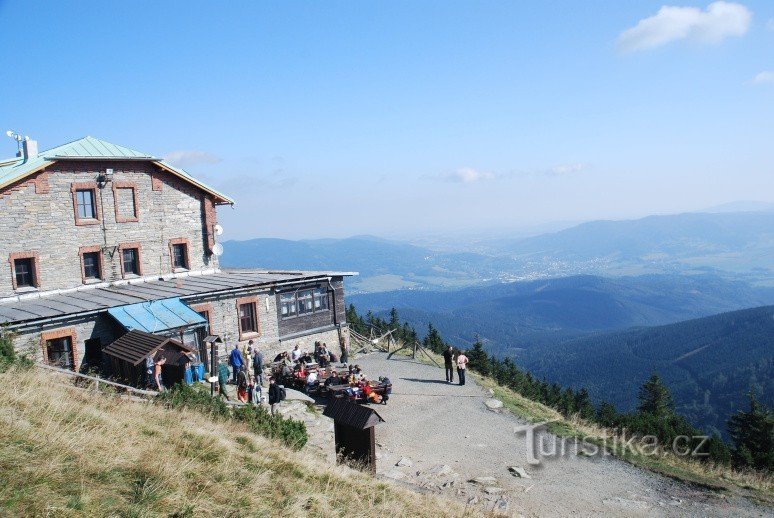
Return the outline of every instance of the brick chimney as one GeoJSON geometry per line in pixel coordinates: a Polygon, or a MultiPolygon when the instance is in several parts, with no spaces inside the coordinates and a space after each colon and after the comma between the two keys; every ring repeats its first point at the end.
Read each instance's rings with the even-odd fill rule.
{"type": "Polygon", "coordinates": [[[37,141],[29,139],[27,136],[23,142],[22,148],[23,158],[25,161],[35,157],[38,153],[38,145],[37,141]]]}

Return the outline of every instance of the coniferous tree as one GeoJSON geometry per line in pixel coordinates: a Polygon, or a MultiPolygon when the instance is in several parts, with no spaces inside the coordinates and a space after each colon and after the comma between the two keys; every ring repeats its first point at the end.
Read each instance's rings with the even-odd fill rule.
{"type": "Polygon", "coordinates": [[[672,415],[674,406],[671,395],[668,389],[663,383],[658,375],[654,373],[645,383],[640,389],[638,396],[639,402],[638,411],[642,413],[649,414],[656,417],[667,417],[672,415]]]}
{"type": "Polygon", "coordinates": [[[728,429],[733,441],[734,447],[733,455],[734,461],[737,465],[753,467],[757,469],[770,471],[774,470],[774,414],[758,402],[752,391],[749,395],[749,411],[740,410],[729,419],[728,429]]]}
{"type": "Polygon", "coordinates": [[[466,356],[469,358],[470,368],[484,375],[488,375],[490,371],[490,365],[489,358],[483,348],[483,345],[477,335],[477,337],[472,349],[466,352],[466,356]]]}

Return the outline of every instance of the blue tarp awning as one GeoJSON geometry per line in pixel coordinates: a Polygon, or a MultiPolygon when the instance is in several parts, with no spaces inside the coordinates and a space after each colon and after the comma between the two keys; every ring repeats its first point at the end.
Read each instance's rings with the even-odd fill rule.
{"type": "Polygon", "coordinates": [[[157,333],[175,329],[185,328],[190,329],[207,325],[206,319],[176,298],[165,299],[109,308],[107,312],[127,330],[138,330],[150,333],[157,333]]]}

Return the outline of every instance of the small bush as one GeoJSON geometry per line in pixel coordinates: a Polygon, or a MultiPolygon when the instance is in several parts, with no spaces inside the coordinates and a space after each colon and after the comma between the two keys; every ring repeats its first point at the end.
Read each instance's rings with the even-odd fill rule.
{"type": "Polygon", "coordinates": [[[219,397],[211,395],[204,389],[183,384],[177,384],[171,390],[163,392],[157,396],[156,401],[171,408],[185,408],[194,410],[215,419],[228,419],[245,423],[252,432],[267,437],[280,440],[284,445],[299,451],[306,443],[308,439],[306,427],[304,423],[285,418],[278,414],[272,415],[265,407],[248,405],[231,408],[219,397]]]}

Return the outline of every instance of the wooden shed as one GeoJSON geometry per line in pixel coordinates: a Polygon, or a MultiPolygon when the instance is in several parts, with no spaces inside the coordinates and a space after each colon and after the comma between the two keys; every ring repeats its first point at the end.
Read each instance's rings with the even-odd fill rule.
{"type": "Polygon", "coordinates": [[[334,420],[335,446],[338,462],[345,462],[362,466],[373,474],[376,472],[375,426],[385,421],[375,410],[343,399],[332,399],[322,414],[334,420]]]}
{"type": "Polygon", "coordinates": [[[113,375],[131,385],[138,387],[144,387],[147,382],[146,375],[146,361],[148,357],[154,358],[160,355],[168,360],[162,368],[162,378],[165,386],[170,387],[184,379],[185,364],[192,360],[189,355],[194,354],[195,350],[174,339],[133,329],[106,347],[102,352],[108,357],[113,375]]]}

